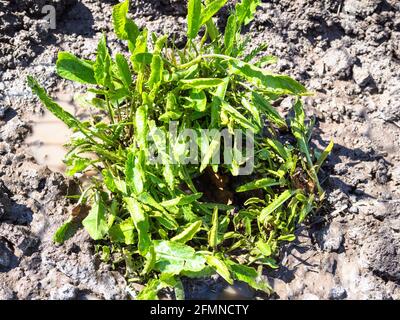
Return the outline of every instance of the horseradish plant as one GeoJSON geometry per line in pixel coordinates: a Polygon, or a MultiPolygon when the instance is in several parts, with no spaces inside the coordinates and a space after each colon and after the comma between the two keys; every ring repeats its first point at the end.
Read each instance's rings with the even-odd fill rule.
{"type": "Polygon", "coordinates": [[[324,196],[317,175],[332,146],[332,142],[324,152],[315,152],[309,148],[311,127],[306,120],[300,97],[309,93],[302,85],[290,77],[269,72],[262,68],[276,61],[272,56],[258,57],[266,49],[264,44],[249,53],[246,49],[250,39],[241,36],[241,28],[253,20],[259,0],[241,0],[231,12],[222,33],[212,19],[228,0],[188,0],[187,42],[184,48],[178,48],[164,36],[149,35],[148,29],[140,29],[128,16],[129,0],[114,6],[112,15],[115,35],[127,44],[127,52],[112,54],[108,50],[105,35],[100,38],[95,61],[79,58],[68,52],[59,52],[56,69],[60,77],[87,85],[85,104],[99,111],[88,121],[81,121],[63,109],[51,99],[34,78],[28,77],[29,86],[47,108],[74,131],[65,160],[68,176],[95,170],[89,185],[84,188],[69,220],[59,228],[54,237],[55,241],[61,243],[72,236],[81,224],[97,243],[102,259],[117,267],[125,266],[127,280],[146,284],[137,299],[155,299],[162,288],[173,288],[177,299],[185,298],[181,278],[205,277],[217,273],[231,285],[235,280],[245,282],[255,289],[269,293],[271,289],[262,276],[263,267],[278,268],[274,259],[282,242],[295,240],[294,230],[321,201],[324,196]],[[254,134],[254,170],[249,176],[238,175],[248,158],[240,152],[239,145],[234,145],[232,152],[236,155],[230,163],[212,162],[222,143],[220,134],[204,135],[192,140],[199,149],[204,142],[208,146],[199,163],[170,160],[187,158],[187,139],[179,137],[154,153],[154,146],[160,146],[158,138],[168,135],[172,122],[178,137],[188,128],[200,133],[204,129],[213,129],[218,133],[226,129],[232,134],[240,130],[254,134]],[[275,108],[283,96],[293,96],[293,116],[284,118],[275,108]],[[153,156],[162,157],[162,162],[150,161],[153,156]]]}

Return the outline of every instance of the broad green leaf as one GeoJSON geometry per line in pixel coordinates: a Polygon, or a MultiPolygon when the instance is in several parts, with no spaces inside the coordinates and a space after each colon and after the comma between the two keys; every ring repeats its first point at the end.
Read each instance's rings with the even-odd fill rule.
{"type": "Polygon", "coordinates": [[[170,213],[164,211],[162,212],[157,212],[153,215],[160,224],[165,228],[172,231],[173,230],[175,230],[180,226],[170,213]]]}
{"type": "Polygon", "coordinates": [[[256,180],[245,184],[241,186],[236,189],[236,192],[244,192],[252,190],[264,188],[273,186],[281,184],[277,181],[271,178],[261,178],[263,179],[256,180]]]}
{"type": "Polygon", "coordinates": [[[174,287],[174,291],[176,300],[185,300],[185,293],[182,281],[180,279],[176,279],[176,282],[174,287]]]}
{"type": "Polygon", "coordinates": [[[146,285],[140,292],[135,299],[140,300],[158,300],[158,295],[159,290],[163,289],[164,287],[161,280],[157,279],[152,279],[148,281],[146,285]]]}
{"type": "Polygon", "coordinates": [[[171,237],[171,241],[179,242],[181,243],[185,243],[193,238],[200,229],[202,225],[202,221],[200,220],[197,221],[190,224],[181,232],[172,238],[171,237]]]}
{"type": "Polygon", "coordinates": [[[128,40],[128,45],[131,52],[134,50],[135,44],[136,39],[139,33],[139,30],[136,24],[132,20],[127,18],[127,16],[129,9],[129,0],[123,2],[114,6],[112,14],[113,24],[115,33],[119,39],[124,40],[128,40]]]}
{"type": "MultiPolygon", "coordinates": [[[[125,166],[125,173],[126,183],[129,188],[134,191],[135,194],[139,194],[143,191],[144,185],[144,174],[143,169],[141,165],[139,156],[132,152],[129,152],[127,158],[125,166]]],[[[144,151],[138,151],[137,154],[139,155],[144,151]]]]}
{"type": "Polygon", "coordinates": [[[94,73],[93,65],[87,61],[78,58],[72,54],[67,52],[58,52],[58,58],[56,64],[56,68],[57,74],[63,78],[74,81],[86,84],[97,84],[94,73]]]}
{"type": "Polygon", "coordinates": [[[103,35],[100,40],[98,44],[97,51],[96,61],[93,67],[94,69],[94,74],[97,84],[108,87],[112,87],[111,78],[111,58],[107,47],[105,34],[103,35]]]}
{"type": "Polygon", "coordinates": [[[188,0],[188,11],[187,18],[188,28],[187,35],[189,39],[193,39],[196,37],[201,26],[202,11],[202,7],[201,0],[188,0]]]}
{"type": "Polygon", "coordinates": [[[104,169],[102,171],[103,181],[105,185],[110,192],[115,192],[117,188],[115,183],[114,178],[110,170],[104,169]]]}
{"type": "Polygon", "coordinates": [[[155,54],[152,58],[151,67],[151,72],[150,77],[147,83],[147,84],[151,90],[154,86],[158,86],[159,85],[163,78],[163,70],[164,70],[163,66],[163,62],[161,57],[159,54],[155,54]]]}
{"type": "Polygon", "coordinates": [[[308,200],[307,201],[303,206],[300,211],[299,216],[297,223],[302,223],[307,216],[312,210],[314,206],[314,200],[315,196],[314,195],[310,195],[308,200]]]}
{"type": "Polygon", "coordinates": [[[156,255],[153,244],[149,248],[149,249],[145,256],[146,259],[145,262],[143,269],[141,273],[143,275],[147,274],[153,270],[156,262],[156,255]]]}
{"type": "Polygon", "coordinates": [[[64,243],[67,240],[73,236],[76,232],[79,226],[70,219],[63,224],[63,225],[58,228],[53,237],[53,241],[60,244],[64,243]]]}
{"type": "Polygon", "coordinates": [[[286,190],[282,193],[281,193],[279,197],[278,197],[274,200],[266,207],[262,210],[259,217],[259,221],[264,222],[268,215],[283,205],[284,201],[285,202],[292,197],[295,193],[295,191],[290,190],[286,190]]]}
{"type": "Polygon", "coordinates": [[[124,201],[131,216],[136,229],[138,233],[138,248],[139,252],[142,256],[146,255],[151,245],[151,240],[149,232],[149,222],[147,217],[137,200],[133,198],[129,198],[125,197],[124,201]]]}
{"type": "Polygon", "coordinates": [[[142,55],[147,53],[147,44],[148,30],[144,29],[138,36],[136,39],[135,46],[134,50],[132,51],[131,60],[134,71],[138,72],[138,77],[141,76],[142,68],[144,68],[148,61],[146,60],[148,59],[147,55],[142,58],[136,58],[138,54],[139,55],[143,56],[142,55]]]}
{"type": "Polygon", "coordinates": [[[153,54],[148,52],[141,52],[143,53],[138,53],[133,56],[133,54],[131,60],[131,61],[137,64],[146,65],[150,65],[152,61],[153,57],[153,54]]]}
{"type": "Polygon", "coordinates": [[[215,274],[215,270],[211,267],[207,265],[204,268],[199,271],[194,272],[188,271],[182,271],[181,274],[183,276],[194,279],[199,278],[203,278],[210,277],[215,274]]]}
{"type": "Polygon", "coordinates": [[[168,39],[168,35],[164,35],[160,37],[156,40],[154,47],[154,54],[160,54],[166,43],[168,39]]]}
{"type": "Polygon", "coordinates": [[[108,226],[105,214],[106,214],[106,207],[100,195],[96,194],[92,207],[88,215],[82,222],[82,224],[93,240],[100,240],[104,238],[108,231],[108,226]]]}
{"type": "Polygon", "coordinates": [[[207,3],[206,7],[202,10],[201,15],[201,21],[200,25],[203,25],[209,20],[224,6],[227,1],[228,0],[212,0],[207,3]]]}
{"type": "Polygon", "coordinates": [[[129,218],[117,224],[115,224],[109,229],[108,233],[111,241],[114,242],[120,243],[124,243],[127,245],[135,244],[134,237],[134,233],[135,227],[133,223],[132,218],[129,218]]]}
{"type": "Polygon", "coordinates": [[[143,192],[138,195],[138,199],[139,201],[156,209],[160,211],[154,214],[154,216],[163,226],[169,230],[176,230],[179,226],[179,225],[175,219],[168,213],[164,207],[160,204],[147,192],[143,192]]]}
{"type": "Polygon", "coordinates": [[[163,169],[163,175],[167,184],[168,184],[169,188],[174,189],[175,181],[176,183],[175,174],[173,169],[173,165],[172,165],[168,162],[166,162],[163,169]]]}
{"type": "Polygon", "coordinates": [[[202,112],[206,111],[207,105],[207,101],[206,94],[203,92],[205,91],[193,89],[190,93],[190,95],[189,99],[191,102],[191,106],[197,111],[202,112]]]}
{"type": "Polygon", "coordinates": [[[187,205],[201,198],[203,194],[201,193],[195,193],[197,194],[185,195],[181,195],[175,198],[170,200],[164,201],[161,204],[161,206],[165,207],[180,206],[187,205]]]}
{"type": "Polygon", "coordinates": [[[272,254],[272,250],[269,244],[260,239],[260,240],[257,241],[256,246],[260,251],[263,255],[263,256],[267,257],[271,255],[272,254]]]}
{"type": "Polygon", "coordinates": [[[221,121],[220,118],[220,114],[222,102],[225,98],[225,97],[229,82],[229,77],[227,77],[223,79],[223,83],[217,86],[211,105],[211,121],[210,126],[211,128],[215,128],[219,127],[221,121]]]}
{"type": "Polygon", "coordinates": [[[131,86],[132,82],[132,76],[128,62],[125,57],[124,55],[117,53],[116,56],[116,62],[118,69],[120,77],[126,87],[128,88],[131,86]]]}
{"type": "Polygon", "coordinates": [[[203,256],[195,252],[193,248],[182,243],[169,241],[154,241],[155,250],[156,254],[156,262],[155,269],[163,273],[178,274],[182,271],[188,271],[195,272],[199,271],[203,269],[205,265],[205,260],[203,256]]]}
{"type": "Polygon", "coordinates": [[[206,23],[207,32],[211,39],[211,41],[215,41],[219,36],[219,32],[217,27],[212,19],[209,19],[206,23]]]}
{"type": "Polygon", "coordinates": [[[265,279],[264,281],[260,279],[259,275],[255,269],[254,268],[239,264],[230,261],[229,266],[233,273],[236,280],[241,281],[242,281],[248,284],[253,288],[257,290],[263,291],[267,293],[271,293],[273,291],[265,279]]]}
{"type": "Polygon", "coordinates": [[[223,278],[231,285],[233,284],[233,280],[231,276],[230,272],[227,266],[222,260],[215,256],[211,255],[206,255],[203,257],[205,257],[207,264],[214,268],[219,275],[223,278]]]}
{"type": "Polygon", "coordinates": [[[224,35],[224,43],[225,51],[224,51],[226,55],[230,55],[234,47],[237,31],[237,27],[236,16],[235,14],[231,14],[228,19],[224,35]]]}
{"type": "Polygon", "coordinates": [[[201,90],[221,85],[224,81],[223,79],[213,78],[199,78],[195,79],[191,79],[187,80],[185,79],[180,81],[183,90],[188,89],[194,88],[195,89],[201,90]]]}
{"type": "Polygon", "coordinates": [[[143,203],[152,207],[160,211],[165,211],[164,207],[158,202],[147,192],[142,192],[142,193],[138,195],[138,200],[143,203]]]}

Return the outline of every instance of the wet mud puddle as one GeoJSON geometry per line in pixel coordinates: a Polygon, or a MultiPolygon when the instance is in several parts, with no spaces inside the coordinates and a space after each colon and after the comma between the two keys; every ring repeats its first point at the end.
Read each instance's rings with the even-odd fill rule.
{"type": "MultiPolygon", "coordinates": [[[[25,141],[31,152],[38,164],[47,166],[51,170],[57,172],[64,173],[66,168],[63,162],[64,157],[67,152],[66,148],[64,146],[68,141],[72,133],[66,125],[46,109],[42,115],[35,115],[32,119],[32,133],[25,141]]],[[[73,97],[69,95],[59,94],[55,100],[57,103],[67,111],[74,115],[76,114],[76,107],[73,102],[73,97]]]]}

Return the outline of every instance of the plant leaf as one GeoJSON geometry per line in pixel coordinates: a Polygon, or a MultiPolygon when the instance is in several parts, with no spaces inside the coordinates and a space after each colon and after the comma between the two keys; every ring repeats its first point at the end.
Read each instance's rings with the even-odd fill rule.
{"type": "Polygon", "coordinates": [[[235,14],[231,14],[228,19],[225,30],[224,37],[224,41],[225,51],[224,51],[226,55],[230,55],[234,46],[236,37],[237,29],[236,15],[235,14]]]}
{"type": "Polygon", "coordinates": [[[87,61],[78,58],[74,55],[70,53],[66,52],[58,52],[58,58],[56,64],[56,70],[58,75],[68,80],[75,81],[80,83],[89,84],[97,84],[94,74],[93,65],[87,61]]]}
{"type": "Polygon", "coordinates": [[[315,172],[316,170],[317,174],[322,165],[328,156],[331,152],[334,146],[334,144],[333,140],[331,140],[327,147],[324,150],[318,158],[315,166],[316,166],[315,172]]]}
{"type": "Polygon", "coordinates": [[[266,72],[262,69],[248,63],[243,62],[238,60],[230,60],[229,62],[233,69],[235,74],[239,74],[247,78],[257,85],[261,85],[270,90],[279,94],[291,94],[296,95],[305,94],[307,91],[303,85],[288,76],[284,75],[278,75],[266,72]]]}
{"type": "Polygon", "coordinates": [[[132,198],[124,197],[124,201],[131,216],[136,229],[138,233],[138,247],[139,253],[143,256],[145,256],[149,249],[151,245],[151,241],[149,233],[149,224],[148,219],[140,205],[136,199],[132,198]]]}
{"type": "Polygon", "coordinates": [[[129,10],[129,0],[127,0],[118,4],[113,7],[112,17],[113,21],[114,31],[118,38],[122,40],[128,40],[128,45],[131,52],[134,48],[135,42],[137,37],[139,33],[139,30],[135,23],[130,19],[126,18],[129,10]]]}
{"type": "Polygon", "coordinates": [[[108,226],[105,214],[106,212],[106,207],[100,195],[101,194],[96,194],[94,200],[92,207],[88,215],[82,222],[82,223],[86,230],[88,232],[92,239],[96,240],[100,240],[104,238],[108,231],[108,226]]]}
{"type": "Polygon", "coordinates": [[[228,0],[211,0],[202,11],[201,16],[201,21],[200,25],[203,25],[209,20],[224,6],[227,1],[228,0]]]}
{"type": "Polygon", "coordinates": [[[64,243],[67,240],[73,236],[76,232],[79,226],[70,219],[63,224],[63,225],[58,228],[53,237],[53,241],[60,244],[64,243]]]}
{"type": "Polygon", "coordinates": [[[218,211],[218,207],[215,207],[213,211],[212,220],[212,225],[208,234],[209,246],[215,250],[218,244],[218,232],[219,228],[218,211]]]}
{"type": "Polygon", "coordinates": [[[130,245],[135,244],[134,232],[135,228],[131,217],[129,217],[129,218],[125,220],[118,224],[114,224],[109,230],[108,233],[111,241],[114,242],[121,243],[125,243],[126,245],[130,245]]]}
{"type": "Polygon", "coordinates": [[[162,80],[163,76],[163,70],[164,70],[163,66],[163,62],[160,55],[158,54],[154,54],[152,58],[151,67],[151,72],[150,77],[147,83],[147,84],[151,90],[153,87],[159,85],[162,80]]]}
{"type": "Polygon", "coordinates": [[[279,197],[274,200],[266,207],[262,210],[259,217],[259,221],[263,223],[269,214],[276,210],[277,209],[292,196],[296,193],[292,190],[285,190],[279,197]]]}
{"type": "Polygon", "coordinates": [[[236,280],[245,282],[250,285],[254,289],[263,291],[267,293],[271,293],[273,291],[272,290],[268,283],[259,279],[259,276],[257,272],[254,268],[239,264],[229,261],[229,266],[231,269],[233,273],[236,280]]]}
{"type": "Polygon", "coordinates": [[[257,108],[261,110],[265,113],[266,117],[281,128],[286,128],[287,126],[285,120],[280,116],[279,112],[272,107],[270,103],[259,94],[253,91],[252,96],[252,100],[254,104],[257,108]]]}
{"type": "Polygon", "coordinates": [[[129,88],[131,86],[132,82],[132,76],[128,62],[125,57],[125,56],[117,52],[116,57],[116,62],[121,80],[122,80],[125,86],[125,87],[129,88]]]}
{"type": "Polygon", "coordinates": [[[196,194],[186,195],[181,195],[173,199],[165,201],[164,201],[160,204],[164,207],[180,206],[187,205],[201,198],[203,194],[204,193],[194,193],[196,194]]]}
{"type": "Polygon", "coordinates": [[[200,229],[202,225],[202,221],[201,220],[197,220],[199,221],[194,222],[189,225],[181,232],[172,238],[171,237],[171,241],[179,242],[181,243],[185,243],[193,238],[200,229]]]}
{"type": "Polygon", "coordinates": [[[237,4],[235,8],[238,19],[239,24],[243,24],[246,25],[251,22],[254,18],[254,14],[256,11],[257,6],[260,4],[260,0],[242,0],[242,2],[237,4]]]}
{"type": "Polygon", "coordinates": [[[97,84],[108,87],[112,87],[110,71],[111,65],[111,58],[107,47],[105,35],[103,35],[100,40],[98,44],[97,51],[96,61],[94,65],[94,74],[97,84]]]}
{"type": "Polygon", "coordinates": [[[198,272],[204,268],[205,264],[205,260],[203,256],[199,254],[197,254],[193,248],[184,244],[178,242],[168,241],[154,241],[156,256],[156,262],[155,269],[163,273],[178,274],[182,271],[198,272]]]}
{"type": "Polygon", "coordinates": [[[66,111],[62,108],[49,97],[46,92],[38,83],[32,76],[28,76],[28,84],[34,93],[38,96],[41,101],[49,111],[62,121],[70,128],[82,129],[83,127],[79,120],[66,111]]]}
{"type": "Polygon", "coordinates": [[[223,278],[231,285],[233,284],[233,280],[231,276],[230,272],[227,266],[222,260],[215,256],[211,255],[205,255],[205,259],[206,259],[208,265],[209,265],[214,269],[215,269],[218,274],[223,278]]]}
{"type": "Polygon", "coordinates": [[[187,80],[185,79],[180,81],[183,90],[192,88],[200,90],[218,86],[222,84],[224,81],[223,79],[213,78],[198,78],[196,79],[191,79],[187,80]]]}
{"type": "Polygon", "coordinates": [[[256,180],[248,183],[241,186],[236,189],[236,192],[244,192],[252,190],[264,188],[273,186],[281,184],[280,183],[280,182],[270,178],[261,178],[263,179],[256,180]]]}
{"type": "Polygon", "coordinates": [[[201,4],[201,0],[189,0],[188,3],[188,11],[187,18],[188,28],[187,35],[189,39],[193,39],[196,37],[201,26],[201,10],[202,12],[201,4]]]}

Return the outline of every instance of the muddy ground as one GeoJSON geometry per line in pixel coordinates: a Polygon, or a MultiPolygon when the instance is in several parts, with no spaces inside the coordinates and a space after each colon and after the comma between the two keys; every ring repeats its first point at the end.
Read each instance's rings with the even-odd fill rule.
{"type": "MultiPolygon", "coordinates": [[[[252,44],[269,43],[268,54],[274,54],[281,59],[273,70],[289,74],[304,83],[316,95],[306,98],[307,114],[317,118],[314,139],[317,145],[326,146],[331,137],[335,146],[324,170],[327,195],[326,207],[298,230],[299,239],[281,250],[280,269],[267,273],[267,279],[275,289],[274,299],[400,299],[400,293],[400,3],[396,0],[323,0],[273,0],[263,2],[247,31],[252,36],[252,44]]],[[[51,93],[66,96],[81,89],[59,79],[53,70],[58,50],[67,50],[86,58],[91,58],[102,31],[107,32],[111,50],[122,50],[121,45],[110,32],[110,8],[118,1],[73,0],[31,1],[0,1],[0,299],[123,299],[134,295],[134,290],[127,289],[123,275],[93,257],[94,247],[85,232],[81,231],[63,246],[56,246],[51,239],[55,230],[68,215],[71,208],[64,195],[74,193],[74,182],[38,163],[25,139],[32,133],[32,118],[43,111],[25,85],[26,74],[34,74],[51,93]],[[44,5],[50,3],[56,7],[56,29],[50,29],[41,11],[44,5]]],[[[168,33],[179,42],[184,40],[185,7],[182,0],[133,0],[131,12],[138,24],[158,33],[168,33]]],[[[206,281],[186,284],[189,298],[218,298],[231,293],[218,278],[206,281]]],[[[251,298],[255,293],[239,286],[240,295],[251,298]]],[[[222,28],[226,17],[222,13],[219,23],[222,28]]],[[[289,106],[291,100],[284,100],[284,105],[289,106]]]]}

